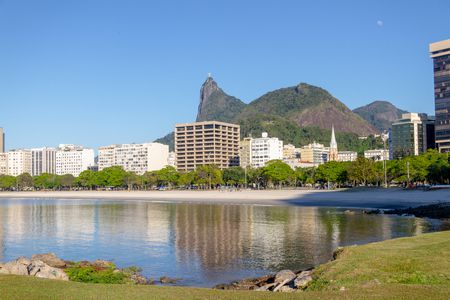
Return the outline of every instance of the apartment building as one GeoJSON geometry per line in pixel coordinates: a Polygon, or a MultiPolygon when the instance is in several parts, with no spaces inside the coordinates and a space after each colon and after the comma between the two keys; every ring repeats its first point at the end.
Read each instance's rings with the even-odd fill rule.
{"type": "Polygon", "coordinates": [[[7,175],[8,173],[8,158],[7,153],[0,153],[0,175],[7,175]]]}
{"type": "Polygon", "coordinates": [[[368,159],[373,159],[371,160],[378,161],[389,160],[389,150],[381,149],[374,149],[372,150],[368,150],[364,151],[364,157],[368,159]]]}
{"type": "Polygon", "coordinates": [[[395,159],[410,156],[418,155],[424,152],[429,148],[434,148],[435,141],[433,132],[434,126],[434,119],[430,118],[425,114],[411,113],[402,114],[402,118],[393,123],[392,125],[390,137],[390,147],[392,152],[391,157],[395,159]]]}
{"type": "Polygon", "coordinates": [[[255,138],[251,140],[251,164],[252,168],[257,168],[264,167],[268,161],[277,159],[282,161],[283,157],[283,142],[276,137],[268,137],[268,133],[263,132],[261,138],[255,138]]]}
{"type": "Polygon", "coordinates": [[[157,143],[146,143],[136,144],[121,144],[111,145],[99,148],[98,164],[98,168],[100,171],[108,167],[119,166],[128,172],[133,172],[140,175],[144,174],[146,172],[160,170],[168,165],[169,155],[169,149],[168,145],[157,143]]]}
{"type": "Polygon", "coordinates": [[[32,155],[32,165],[31,176],[37,176],[43,173],[56,174],[56,148],[51,148],[44,147],[42,148],[34,148],[30,150],[32,155]]]}
{"type": "Polygon", "coordinates": [[[170,166],[177,168],[176,167],[176,155],[174,151],[170,151],[168,155],[167,165],[170,166]]]}
{"type": "Polygon", "coordinates": [[[57,175],[61,175],[70,174],[76,177],[82,172],[86,170],[90,167],[95,165],[94,159],[95,157],[93,149],[83,147],[71,144],[60,144],[56,151],[56,166],[55,170],[57,175]]]}
{"type": "Polygon", "coordinates": [[[329,148],[324,146],[323,144],[318,144],[320,143],[313,142],[313,143],[302,147],[300,150],[301,158],[301,162],[304,163],[308,163],[312,164],[316,166],[328,162],[329,148]]]}
{"type": "Polygon", "coordinates": [[[177,170],[182,171],[189,171],[194,170],[199,166],[213,164],[222,169],[239,165],[239,154],[240,126],[238,125],[216,121],[199,122],[179,124],[175,125],[175,149],[177,165],[177,170]]]}
{"type": "Polygon", "coordinates": [[[283,146],[283,159],[290,159],[288,160],[295,159],[300,159],[300,148],[296,148],[294,145],[290,144],[287,144],[283,146]]]}
{"type": "Polygon", "coordinates": [[[20,174],[26,173],[31,174],[32,170],[32,155],[30,150],[18,149],[16,150],[12,150],[7,153],[7,164],[8,172],[7,170],[8,175],[15,176],[22,175],[20,174]]]}
{"type": "Polygon", "coordinates": [[[337,161],[343,162],[347,162],[356,161],[358,156],[356,151],[338,151],[337,154],[337,161]]]}
{"type": "Polygon", "coordinates": [[[433,61],[434,88],[435,108],[435,132],[436,144],[440,152],[450,152],[450,39],[429,44],[429,48],[430,54],[433,61]]]}

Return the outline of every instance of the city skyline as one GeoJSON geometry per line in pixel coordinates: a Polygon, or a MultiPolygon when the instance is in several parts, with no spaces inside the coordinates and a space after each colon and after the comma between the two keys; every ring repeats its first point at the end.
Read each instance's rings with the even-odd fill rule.
{"type": "Polygon", "coordinates": [[[305,82],[325,88],[352,109],[380,99],[389,101],[402,109],[434,115],[432,65],[427,44],[449,38],[449,19],[435,18],[434,7],[439,6],[442,12],[450,9],[446,1],[433,1],[435,5],[411,3],[405,1],[356,4],[352,2],[318,4],[286,2],[283,6],[274,2],[210,4],[198,1],[182,5],[184,9],[171,10],[171,4],[159,2],[127,4],[121,1],[114,2],[105,9],[104,3],[62,3],[51,1],[36,3],[29,1],[25,6],[23,2],[1,2],[0,7],[0,37],[7,46],[0,49],[1,59],[0,80],[4,85],[0,92],[0,125],[6,132],[6,150],[72,143],[94,148],[108,144],[152,141],[170,132],[176,123],[194,121],[198,103],[198,89],[210,71],[224,90],[248,103],[268,91],[305,82]]]}

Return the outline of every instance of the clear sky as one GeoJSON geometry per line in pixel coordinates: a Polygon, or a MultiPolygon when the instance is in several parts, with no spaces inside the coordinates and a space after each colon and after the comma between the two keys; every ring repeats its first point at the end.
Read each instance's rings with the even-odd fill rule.
{"type": "Polygon", "coordinates": [[[268,91],[305,82],[325,88],[352,109],[378,99],[388,100],[401,108],[411,111],[434,113],[432,63],[428,53],[428,43],[450,38],[450,0],[370,1],[281,1],[210,1],[64,0],[46,1],[0,0],[0,127],[4,127],[7,137],[7,149],[23,147],[55,146],[61,143],[74,143],[96,148],[102,145],[151,141],[171,131],[175,123],[193,121],[196,116],[200,87],[209,72],[227,93],[249,102],[268,91]]]}

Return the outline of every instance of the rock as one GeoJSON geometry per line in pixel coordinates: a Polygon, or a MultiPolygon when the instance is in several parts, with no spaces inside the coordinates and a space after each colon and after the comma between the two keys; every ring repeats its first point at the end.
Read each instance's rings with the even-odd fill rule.
{"type": "Polygon", "coordinates": [[[112,262],[98,259],[92,263],[92,266],[97,268],[106,269],[112,267],[114,264],[112,262]]]}
{"type": "Polygon", "coordinates": [[[275,283],[268,283],[270,284],[266,284],[262,286],[256,288],[255,291],[270,291],[270,287],[271,289],[274,285],[275,287],[275,283]]]}
{"type": "Polygon", "coordinates": [[[177,283],[177,281],[181,280],[177,278],[172,278],[165,276],[164,276],[160,278],[160,282],[163,284],[173,284],[177,283]]]}
{"type": "Polygon", "coordinates": [[[294,286],[298,289],[305,289],[308,285],[309,283],[313,281],[312,272],[313,271],[303,271],[295,278],[294,282],[294,286]]]}
{"type": "Polygon", "coordinates": [[[42,254],[37,254],[32,256],[31,259],[34,260],[39,260],[51,267],[58,268],[65,268],[67,265],[65,261],[57,257],[56,254],[52,253],[46,253],[42,254]]]}
{"type": "Polygon", "coordinates": [[[349,210],[345,210],[344,213],[349,215],[353,215],[356,213],[353,211],[349,210]]]}
{"type": "Polygon", "coordinates": [[[273,292],[277,292],[278,291],[288,283],[292,281],[292,279],[289,279],[289,278],[285,280],[277,285],[273,290],[273,292]]]}
{"type": "Polygon", "coordinates": [[[139,274],[132,274],[130,278],[135,284],[140,285],[144,285],[148,284],[148,282],[147,278],[139,274]]]}
{"type": "Polygon", "coordinates": [[[9,262],[6,263],[1,266],[0,271],[1,274],[24,275],[28,275],[28,265],[30,264],[30,260],[24,257],[19,257],[19,258],[13,261],[9,262]]]}
{"type": "Polygon", "coordinates": [[[31,263],[28,268],[30,276],[34,276],[39,278],[54,279],[67,281],[69,280],[68,276],[63,270],[56,268],[52,267],[48,265],[42,261],[38,260],[32,260],[31,263]]]}
{"type": "Polygon", "coordinates": [[[332,256],[333,260],[336,260],[339,256],[344,250],[344,248],[342,247],[338,247],[338,249],[337,247],[335,251],[334,249],[332,256]]]}
{"type": "Polygon", "coordinates": [[[292,280],[296,277],[296,274],[290,270],[282,270],[277,273],[274,280],[275,283],[280,283],[286,281],[288,282],[292,280]]]}
{"type": "Polygon", "coordinates": [[[277,291],[280,292],[293,292],[296,290],[286,285],[283,286],[277,291]]]}
{"type": "Polygon", "coordinates": [[[21,264],[27,266],[32,262],[27,258],[25,257],[18,257],[20,258],[16,259],[16,263],[21,264]]]}

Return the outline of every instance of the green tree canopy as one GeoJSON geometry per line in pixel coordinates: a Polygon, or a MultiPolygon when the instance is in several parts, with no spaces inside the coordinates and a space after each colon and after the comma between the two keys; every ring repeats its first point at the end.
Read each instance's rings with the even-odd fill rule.
{"type": "Polygon", "coordinates": [[[244,184],[245,180],[245,171],[242,167],[236,166],[234,166],[223,170],[223,179],[226,184],[234,185],[237,184],[244,184]]]}
{"type": "Polygon", "coordinates": [[[285,163],[280,160],[272,160],[267,162],[266,166],[262,168],[263,170],[263,174],[267,180],[267,181],[272,183],[281,185],[284,183],[295,182],[295,173],[293,169],[289,165],[285,163]]]}

